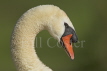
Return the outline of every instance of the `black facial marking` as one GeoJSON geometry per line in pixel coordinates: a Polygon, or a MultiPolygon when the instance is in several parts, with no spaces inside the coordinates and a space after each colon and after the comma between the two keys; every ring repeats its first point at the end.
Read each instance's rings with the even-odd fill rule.
{"type": "Polygon", "coordinates": [[[73,35],[71,39],[71,42],[76,43],[78,41],[78,37],[77,37],[76,33],[73,28],[72,28],[66,23],[64,23],[65,29],[65,31],[63,35],[61,36],[63,37],[67,35],[73,34],[71,35],[73,35]]]}

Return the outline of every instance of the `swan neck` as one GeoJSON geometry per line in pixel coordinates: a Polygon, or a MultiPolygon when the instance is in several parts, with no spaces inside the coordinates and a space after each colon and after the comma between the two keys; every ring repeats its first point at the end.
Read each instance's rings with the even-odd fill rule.
{"type": "Polygon", "coordinates": [[[38,33],[42,30],[44,29],[43,25],[34,19],[34,15],[33,17],[29,16],[29,15],[28,13],[27,17],[24,15],[20,18],[15,27],[12,35],[11,48],[11,50],[14,62],[18,71],[52,71],[52,70],[41,62],[38,57],[35,50],[34,45],[35,38],[38,33]]]}

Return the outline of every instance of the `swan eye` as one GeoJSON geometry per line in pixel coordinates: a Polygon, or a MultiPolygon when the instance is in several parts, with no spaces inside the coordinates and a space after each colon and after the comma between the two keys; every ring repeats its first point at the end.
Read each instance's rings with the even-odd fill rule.
{"type": "Polygon", "coordinates": [[[68,28],[69,28],[69,25],[68,24],[64,22],[65,27],[68,28]]]}

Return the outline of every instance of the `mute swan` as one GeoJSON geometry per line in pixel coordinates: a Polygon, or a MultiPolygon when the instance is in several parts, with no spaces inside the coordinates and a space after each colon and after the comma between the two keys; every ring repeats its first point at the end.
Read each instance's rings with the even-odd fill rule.
{"type": "Polygon", "coordinates": [[[21,16],[21,17],[18,21],[15,27],[12,35],[11,46],[11,50],[13,59],[15,64],[18,71],[52,71],[52,70],[41,62],[38,57],[34,48],[34,43],[36,35],[40,32],[40,31],[45,29],[49,31],[50,34],[62,44],[68,53],[72,60],[73,58],[74,60],[74,55],[72,47],[72,42],[77,42],[78,39],[76,34],[75,31],[75,30],[70,20],[67,16],[65,12],[58,7],[53,5],[40,5],[42,6],[38,6],[33,8],[29,10],[21,16]]]}

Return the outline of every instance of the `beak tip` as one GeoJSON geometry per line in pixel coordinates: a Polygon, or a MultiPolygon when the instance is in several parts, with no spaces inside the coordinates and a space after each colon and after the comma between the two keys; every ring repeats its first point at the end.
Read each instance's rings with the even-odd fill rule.
{"type": "Polygon", "coordinates": [[[71,59],[74,60],[74,55],[71,55],[71,59]]]}
{"type": "Polygon", "coordinates": [[[72,60],[74,60],[74,57],[71,57],[72,60]]]}

